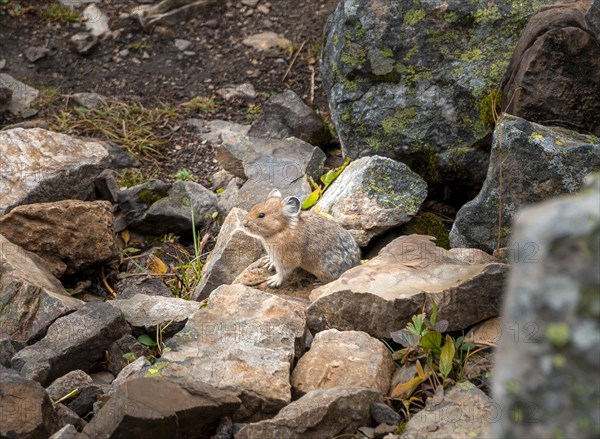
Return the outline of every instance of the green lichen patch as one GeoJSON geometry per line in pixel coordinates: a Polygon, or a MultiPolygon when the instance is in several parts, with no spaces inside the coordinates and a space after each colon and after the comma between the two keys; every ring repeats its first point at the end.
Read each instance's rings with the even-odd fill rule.
{"type": "Polygon", "coordinates": [[[382,123],[382,127],[386,135],[394,135],[402,133],[410,127],[411,122],[413,122],[417,116],[417,112],[415,107],[411,107],[401,110],[397,111],[395,115],[389,118],[385,119],[382,123]]]}
{"type": "Polygon", "coordinates": [[[402,226],[402,234],[406,235],[413,234],[428,235],[436,238],[436,245],[443,248],[448,249],[450,248],[449,233],[441,217],[431,212],[421,212],[410,221],[402,226]]]}
{"type": "Polygon", "coordinates": [[[499,115],[501,111],[501,103],[502,93],[500,89],[493,89],[484,96],[481,101],[480,113],[481,121],[486,128],[490,130],[494,128],[496,121],[497,115],[499,115]]]}
{"type": "Polygon", "coordinates": [[[168,194],[159,191],[155,192],[149,189],[142,189],[137,196],[138,201],[145,204],[149,206],[153,204],[159,200],[166,197],[168,194]]]}
{"type": "Polygon", "coordinates": [[[403,20],[404,25],[413,27],[425,18],[426,14],[423,9],[415,9],[407,11],[404,15],[403,20]]]}
{"type": "Polygon", "coordinates": [[[568,324],[564,322],[559,322],[550,324],[546,327],[545,334],[546,339],[553,345],[557,347],[563,347],[569,342],[570,338],[570,330],[568,324]]]}

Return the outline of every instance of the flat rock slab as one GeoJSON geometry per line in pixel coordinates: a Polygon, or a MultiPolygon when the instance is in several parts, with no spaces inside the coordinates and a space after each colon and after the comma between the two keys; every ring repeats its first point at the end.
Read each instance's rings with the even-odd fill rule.
{"type": "Polygon", "coordinates": [[[49,327],[46,336],[38,342],[19,351],[11,360],[11,366],[24,376],[45,384],[73,370],[80,369],[84,371],[90,371],[104,355],[111,343],[131,331],[120,310],[108,304],[101,302],[90,302],[75,312],[57,320],[49,327]]]}
{"type": "Polygon", "coordinates": [[[326,192],[316,206],[322,211],[331,215],[345,228],[351,232],[358,245],[362,247],[366,246],[372,237],[394,227],[408,222],[419,210],[427,195],[427,185],[423,179],[404,164],[388,158],[375,156],[361,158],[349,164],[326,192]]]}
{"type": "Polygon", "coordinates": [[[370,423],[370,408],[372,403],[382,402],[383,398],[378,390],[356,387],[334,387],[334,388],[314,390],[283,408],[274,418],[245,426],[236,435],[236,439],[252,439],[256,438],[267,439],[312,439],[331,438],[347,434],[354,434],[359,427],[370,423]]]}
{"type": "Polygon", "coordinates": [[[0,338],[7,336],[16,346],[21,347],[43,336],[50,325],[57,319],[82,307],[84,303],[77,299],[70,297],[62,285],[52,274],[40,258],[7,240],[4,236],[0,235],[0,312],[0,338]]]}
{"type": "Polygon", "coordinates": [[[259,240],[245,232],[242,222],[247,212],[234,207],[229,213],[220,229],[216,244],[202,270],[202,279],[193,294],[193,300],[202,300],[208,297],[213,290],[224,284],[231,284],[238,275],[247,267],[258,259],[263,252],[263,247],[259,240]]]}
{"type": "Polygon", "coordinates": [[[511,416],[508,412],[498,413],[498,407],[492,399],[470,382],[465,382],[454,385],[451,389],[445,391],[442,401],[433,402],[434,398],[429,398],[424,409],[414,415],[406,425],[406,428],[400,439],[430,439],[439,438],[462,439],[466,438],[483,439],[490,439],[490,423],[497,421],[499,416],[511,416]]]}
{"type": "Polygon", "coordinates": [[[338,279],[311,292],[311,304],[306,310],[307,320],[310,328],[316,332],[332,328],[344,331],[351,330],[364,331],[374,337],[389,337],[391,332],[405,327],[413,315],[424,311],[430,314],[432,301],[437,302],[438,318],[448,320],[448,331],[461,330],[481,321],[499,314],[503,288],[509,265],[497,263],[471,264],[462,262],[446,250],[435,246],[432,237],[417,235],[399,237],[382,249],[377,257],[360,266],[350,269],[338,279]]]}
{"type": "Polygon", "coordinates": [[[182,328],[189,317],[195,313],[199,308],[198,302],[186,300],[174,297],[150,296],[142,294],[137,294],[129,299],[118,299],[107,302],[109,304],[121,310],[126,321],[134,328],[140,328],[150,334],[155,334],[157,326],[165,328],[163,336],[167,337],[172,336],[182,328]]]}
{"type": "Polygon", "coordinates": [[[11,99],[7,109],[14,115],[26,118],[35,115],[38,111],[30,107],[33,101],[39,97],[40,91],[20,81],[5,73],[0,73],[0,87],[6,87],[12,91],[11,99]]]}
{"type": "Polygon", "coordinates": [[[23,377],[14,371],[0,366],[0,412],[1,416],[0,429],[0,438],[20,438],[43,439],[47,438],[59,428],[58,419],[50,399],[42,387],[32,380],[23,377]]]}
{"type": "Polygon", "coordinates": [[[221,286],[212,293],[207,306],[190,318],[185,328],[166,343],[167,347],[160,361],[148,372],[188,382],[202,382],[224,389],[234,391],[242,401],[242,406],[236,414],[237,419],[260,419],[276,412],[291,401],[291,387],[289,379],[294,358],[299,358],[304,350],[306,324],[302,305],[239,284],[221,286]]]}
{"type": "Polygon", "coordinates": [[[220,418],[224,416],[231,416],[240,405],[240,400],[232,394],[199,382],[195,387],[186,387],[161,377],[152,378],[135,378],[120,385],[110,399],[83,430],[85,436],[92,438],[138,437],[142,430],[145,436],[153,438],[164,438],[168,437],[208,439],[212,437],[220,418]]]}
{"type": "MultiPolygon", "coordinates": [[[[76,200],[66,200],[55,202],[18,206],[0,218],[0,226],[5,237],[11,241],[47,260],[53,266],[65,268],[68,275],[110,259],[117,256],[117,250],[114,238],[114,221],[111,204],[106,201],[87,202],[76,200]]],[[[59,272],[54,275],[63,275],[59,272]]]]}
{"type": "Polygon", "coordinates": [[[37,128],[27,129],[16,128],[0,132],[0,201],[0,216],[19,205],[73,199],[86,199],[94,192],[94,180],[108,166],[110,159],[107,149],[98,142],[81,140],[77,138],[37,128]]]}
{"type": "Polygon", "coordinates": [[[317,333],[308,352],[300,359],[293,372],[291,383],[296,394],[303,395],[313,390],[337,387],[361,387],[378,389],[382,395],[386,395],[390,386],[392,375],[396,368],[392,359],[391,353],[383,343],[363,332],[357,331],[340,331],[332,329],[317,333]]]}
{"type": "Polygon", "coordinates": [[[52,400],[56,401],[76,389],[80,389],[93,385],[93,380],[89,375],[81,370],[74,370],[54,380],[46,389],[46,391],[52,400]]]}
{"type": "MultiPolygon", "coordinates": [[[[508,115],[503,118],[502,123],[498,125],[495,131],[489,166],[485,182],[477,197],[463,206],[458,212],[450,234],[451,247],[475,247],[491,253],[498,248],[498,230],[500,225],[500,248],[508,245],[514,214],[522,207],[565,193],[575,193],[583,187],[584,177],[591,172],[600,171],[600,138],[556,127],[549,127],[529,122],[521,118],[508,115]],[[502,222],[499,226],[499,209],[501,209],[502,222]]],[[[523,248],[511,250],[532,255],[535,250],[535,243],[529,243],[523,248]]]]}

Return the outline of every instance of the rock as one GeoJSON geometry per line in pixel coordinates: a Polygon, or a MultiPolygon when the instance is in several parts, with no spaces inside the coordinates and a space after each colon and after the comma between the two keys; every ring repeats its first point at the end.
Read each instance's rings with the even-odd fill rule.
{"type": "Polygon", "coordinates": [[[49,439],[79,439],[81,436],[73,425],[69,424],[70,425],[66,425],[58,431],[52,435],[49,439]]]}
{"type": "MultiPolygon", "coordinates": [[[[87,202],[75,200],[65,200],[49,203],[42,203],[18,206],[0,218],[0,227],[8,240],[45,259],[53,266],[66,266],[66,273],[71,274],[106,261],[118,256],[114,238],[112,206],[109,202],[103,201],[87,202]]],[[[55,275],[63,275],[55,271],[55,275]]]]}
{"type": "Polygon", "coordinates": [[[152,180],[146,183],[123,190],[119,196],[119,204],[129,227],[140,232],[157,236],[167,233],[179,233],[192,230],[192,205],[195,226],[197,231],[204,222],[210,221],[212,212],[216,212],[217,196],[209,190],[194,182],[188,181],[176,181],[171,185],[158,180],[152,180]]]}
{"type": "Polygon", "coordinates": [[[108,353],[110,361],[107,366],[108,370],[116,377],[129,363],[129,360],[124,357],[127,354],[133,354],[136,358],[143,357],[146,353],[145,347],[140,343],[130,334],[126,334],[118,340],[112,343],[108,349],[108,353]]]}
{"type": "Polygon", "coordinates": [[[334,387],[327,389],[318,389],[307,394],[283,408],[274,418],[245,426],[235,435],[236,439],[251,439],[255,438],[268,439],[274,439],[285,438],[289,439],[302,438],[311,439],[330,438],[345,434],[353,434],[359,426],[370,423],[369,409],[372,403],[382,401],[382,397],[378,390],[355,387],[334,387]]]}
{"type": "Polygon", "coordinates": [[[299,358],[303,352],[306,329],[303,306],[299,304],[241,285],[223,285],[212,292],[208,304],[189,319],[185,328],[168,341],[159,365],[149,369],[149,374],[157,374],[186,382],[201,382],[235,392],[242,401],[242,406],[233,420],[258,420],[273,414],[291,401],[291,387],[289,378],[294,358],[299,358]]]}
{"type": "Polygon", "coordinates": [[[278,139],[283,139],[289,137],[295,137],[315,146],[326,146],[331,139],[331,134],[321,118],[316,114],[314,110],[307,106],[297,94],[291,90],[287,90],[270,98],[265,107],[252,124],[248,135],[252,137],[262,137],[278,139]]]}
{"type": "Polygon", "coordinates": [[[590,7],[585,16],[586,21],[589,27],[592,31],[595,34],[596,38],[600,38],[600,2],[597,0],[592,0],[592,3],[590,7]]]}
{"type": "Polygon", "coordinates": [[[495,256],[490,255],[479,249],[473,248],[452,248],[454,249],[449,249],[449,253],[453,255],[457,259],[462,262],[469,264],[486,263],[500,262],[495,256]]]}
{"type": "Polygon", "coordinates": [[[384,438],[387,434],[392,434],[398,429],[398,425],[380,424],[373,431],[373,435],[375,439],[380,439],[384,438]]]}
{"type": "Polygon", "coordinates": [[[0,338],[0,366],[7,368],[11,367],[10,366],[10,361],[13,355],[15,354],[15,350],[10,339],[5,335],[7,334],[2,334],[2,338],[0,338]]]}
{"type": "Polygon", "coordinates": [[[140,329],[139,334],[145,332],[151,334],[155,334],[158,326],[164,329],[163,337],[170,337],[182,329],[190,316],[199,309],[199,303],[174,297],[148,296],[141,294],[137,294],[130,299],[118,299],[107,302],[111,305],[121,310],[125,319],[134,329],[140,329]]]}
{"type": "Polygon", "coordinates": [[[381,155],[403,162],[429,182],[468,184],[477,187],[483,182],[488,160],[486,141],[493,123],[491,99],[507,67],[514,47],[529,18],[541,4],[555,2],[551,0],[531,2],[490,2],[486,0],[451,2],[433,2],[426,0],[342,0],[328,21],[325,29],[326,41],[322,56],[322,76],[333,118],[345,155],[353,159],[367,155],[381,155]]]}
{"type": "Polygon", "coordinates": [[[489,430],[489,423],[497,422],[499,418],[510,417],[507,411],[500,415],[496,404],[470,381],[457,384],[448,390],[444,390],[443,401],[434,403],[435,398],[429,398],[424,409],[413,415],[407,423],[400,439],[456,438],[470,438],[485,439],[490,437],[489,430]]]}
{"type": "Polygon", "coordinates": [[[97,38],[102,37],[110,33],[110,30],[108,25],[109,21],[108,17],[104,14],[100,8],[94,4],[90,4],[84,9],[83,14],[84,22],[86,29],[92,36],[97,38]]]}
{"type": "MultiPolygon", "coordinates": [[[[236,195],[236,206],[246,210],[258,202],[264,201],[273,188],[277,188],[286,196],[294,195],[303,201],[313,190],[308,181],[308,175],[316,180],[323,172],[323,165],[326,157],[322,150],[298,139],[292,138],[278,140],[274,139],[255,138],[245,137],[233,148],[243,152],[241,158],[244,174],[247,179],[236,195]]],[[[235,173],[223,166],[227,170],[235,175],[235,173]]]]}
{"type": "Polygon", "coordinates": [[[79,416],[83,418],[88,416],[91,413],[93,413],[93,405],[103,393],[97,386],[90,386],[84,387],[73,401],[69,402],[67,407],[77,414],[79,416]]]}
{"type": "Polygon", "coordinates": [[[203,300],[210,296],[211,292],[219,286],[225,284],[231,284],[238,275],[247,267],[258,259],[263,252],[263,247],[259,240],[244,231],[242,221],[247,212],[235,207],[227,216],[222,226],[211,254],[202,269],[201,281],[191,297],[195,300],[203,300]]]}
{"type": "Polygon", "coordinates": [[[600,112],[600,103],[597,97],[600,93],[600,33],[590,31],[586,18],[594,13],[590,10],[591,0],[558,4],[542,8],[531,19],[522,34],[512,56],[511,62],[504,79],[502,100],[505,112],[540,124],[561,125],[570,127],[578,131],[592,133],[600,137],[600,121],[597,116],[600,112]]]}
{"type": "MultiPolygon", "coordinates": [[[[94,383],[94,384],[102,386],[109,385],[114,381],[115,377],[111,372],[107,371],[101,371],[99,372],[95,372],[90,375],[94,383]]],[[[118,340],[116,341],[122,340],[125,336],[118,340]]],[[[115,344],[113,342],[113,344],[111,346],[115,344]]]]}
{"type": "Polygon", "coordinates": [[[175,39],[175,41],[174,43],[177,49],[181,51],[184,51],[188,49],[192,44],[192,42],[188,40],[180,39],[175,39]]]}
{"type": "MultiPolygon", "coordinates": [[[[511,230],[513,216],[519,208],[564,193],[574,193],[582,187],[584,175],[600,169],[600,139],[594,136],[580,134],[560,128],[542,126],[513,116],[505,116],[495,132],[488,173],[485,183],[477,197],[463,206],[459,211],[450,234],[451,247],[474,247],[492,253],[497,247],[506,247],[511,230]],[[502,210],[500,245],[498,245],[498,211],[500,205],[502,210]],[[500,201],[500,177],[501,167],[502,171],[502,201],[500,201]]],[[[518,253],[533,255],[535,251],[535,243],[528,243],[526,247],[512,250],[518,253]]]]}
{"type": "Polygon", "coordinates": [[[0,411],[2,418],[0,425],[0,438],[21,438],[44,439],[48,437],[59,428],[58,419],[48,395],[40,385],[29,379],[22,377],[14,371],[0,367],[0,411]]]}
{"type": "Polygon", "coordinates": [[[218,171],[210,177],[211,185],[212,183],[211,189],[216,190],[221,189],[225,189],[232,180],[237,177],[224,170],[218,171]]]}
{"type": "Polygon", "coordinates": [[[121,370],[121,371],[115,379],[112,384],[114,388],[131,379],[139,377],[144,377],[146,371],[151,365],[145,356],[141,356],[121,370]]]}
{"type": "Polygon", "coordinates": [[[171,290],[164,283],[161,279],[155,278],[131,277],[120,280],[115,286],[115,290],[117,291],[119,299],[130,299],[137,294],[143,294],[149,296],[173,297],[171,290]]]}
{"type": "Polygon", "coordinates": [[[87,32],[78,32],[71,36],[69,43],[71,47],[71,50],[81,55],[87,56],[91,54],[97,46],[99,42],[98,38],[87,32]]]}
{"type": "Polygon", "coordinates": [[[383,403],[373,403],[371,406],[371,416],[377,424],[384,424],[398,426],[402,420],[402,416],[387,405],[383,403]]]}
{"type": "MultiPolygon", "coordinates": [[[[118,170],[135,167],[140,167],[141,163],[133,156],[117,144],[107,141],[98,142],[109,152],[110,159],[108,167],[113,170],[118,170]]],[[[102,176],[100,174],[100,179],[102,176]]]]}
{"type": "Polygon", "coordinates": [[[208,14],[215,9],[219,2],[216,0],[163,0],[158,3],[150,5],[145,5],[137,7],[133,10],[129,17],[138,21],[145,30],[150,31],[159,26],[168,27],[177,26],[190,19],[200,17],[208,14]]]}
{"type": "Polygon", "coordinates": [[[83,433],[90,437],[136,437],[142,428],[154,437],[209,438],[214,432],[220,418],[224,416],[231,416],[240,405],[240,400],[228,392],[222,391],[203,383],[199,383],[193,387],[186,387],[161,377],[153,378],[136,378],[121,384],[111,398],[84,429],[83,433]]]}
{"type": "Polygon", "coordinates": [[[75,433],[82,430],[88,423],[80,417],[72,410],[63,404],[58,402],[54,407],[58,417],[60,425],[65,426],[70,425],[75,428],[75,433]]]}
{"type": "Polygon", "coordinates": [[[6,111],[7,111],[12,100],[12,98],[13,92],[11,88],[7,87],[2,84],[0,84],[0,115],[1,115],[6,111]]]}
{"type": "Polygon", "coordinates": [[[311,329],[318,332],[327,329],[364,331],[374,337],[389,337],[390,332],[404,328],[414,315],[424,311],[429,315],[432,301],[436,301],[439,320],[448,320],[448,331],[461,330],[481,321],[498,315],[504,282],[509,266],[500,263],[480,264],[464,264],[447,251],[436,246],[428,236],[411,235],[398,238],[382,249],[378,256],[360,266],[352,268],[335,281],[315,289],[311,294],[311,305],[306,309],[307,321],[311,329]]]}
{"type": "Polygon", "coordinates": [[[39,60],[47,56],[49,52],[50,52],[48,48],[44,47],[29,47],[25,52],[25,56],[28,60],[29,62],[34,63],[39,60]]]}
{"type": "Polygon", "coordinates": [[[248,6],[252,8],[256,7],[260,0],[242,0],[241,3],[246,6],[248,6]]]}
{"type": "Polygon", "coordinates": [[[73,370],[53,381],[46,389],[46,391],[52,400],[56,401],[76,389],[80,390],[93,384],[93,380],[88,374],[81,370],[73,370]]]}
{"type": "Polygon", "coordinates": [[[41,258],[24,250],[0,235],[0,304],[0,339],[7,337],[13,343],[17,349],[44,336],[49,326],[57,319],[78,309],[83,306],[83,302],[69,296],[61,283],[42,264],[41,258]]]}
{"type": "Polygon", "coordinates": [[[75,105],[89,109],[93,109],[98,108],[104,105],[108,100],[108,98],[104,96],[97,93],[92,93],[82,92],[80,93],[75,93],[69,96],[70,99],[72,99],[75,105]]]}
{"type": "Polygon", "coordinates": [[[203,141],[206,141],[214,145],[225,142],[233,142],[246,135],[250,128],[250,125],[245,125],[223,120],[212,120],[207,122],[208,127],[208,131],[205,132],[201,132],[200,137],[203,141]]]}
{"type": "Polygon", "coordinates": [[[371,337],[367,333],[356,331],[339,331],[333,329],[316,333],[309,352],[301,357],[292,374],[291,383],[296,394],[301,395],[317,389],[325,389],[335,387],[353,387],[376,388],[383,396],[387,394],[395,367],[390,351],[386,348],[382,342],[371,337]]]}
{"type": "MultiPolygon", "coordinates": [[[[39,91],[32,87],[17,80],[8,74],[0,73],[0,88],[7,88],[11,90],[11,99],[7,109],[12,114],[19,117],[27,118],[37,114],[37,110],[30,107],[33,101],[39,97],[39,91]]],[[[4,144],[5,140],[0,137],[0,143],[4,144]]],[[[0,163],[6,163],[3,156],[0,163]]],[[[6,100],[6,92],[4,92],[5,98],[6,100]]]]}
{"type": "Polygon", "coordinates": [[[492,425],[495,437],[595,437],[600,430],[600,419],[597,408],[600,389],[596,372],[600,366],[600,271],[600,175],[596,173],[588,188],[578,195],[562,197],[521,210],[514,223],[513,245],[521,246],[531,242],[536,243],[535,262],[521,258],[514,264],[502,315],[501,334],[497,352],[492,384],[494,399],[503,413],[510,413],[514,416],[503,416],[492,425]]]}
{"type": "Polygon", "coordinates": [[[418,212],[427,195],[427,184],[404,164],[384,157],[374,156],[359,159],[349,164],[326,192],[316,205],[319,210],[333,216],[335,220],[352,233],[358,245],[362,247],[366,246],[372,237],[389,229],[407,222],[418,212]]]}
{"type": "Polygon", "coordinates": [[[0,132],[0,142],[3,146],[0,150],[0,215],[3,215],[18,205],[57,201],[68,199],[88,199],[94,192],[94,180],[108,166],[110,158],[106,149],[96,141],[84,141],[74,137],[37,128],[30,129],[17,128],[0,132]]]}
{"type": "Polygon", "coordinates": [[[130,331],[120,311],[111,305],[101,302],[94,302],[86,304],[75,312],[57,320],[49,327],[46,336],[38,342],[19,351],[13,358],[11,362],[12,367],[17,370],[24,376],[45,384],[72,370],[77,369],[88,371],[104,358],[105,351],[112,342],[118,339],[130,331]]]}
{"type": "Polygon", "coordinates": [[[268,31],[255,34],[244,38],[242,42],[245,46],[251,47],[258,51],[269,52],[280,50],[286,50],[293,45],[291,41],[271,31],[268,31]]]}
{"type": "Polygon", "coordinates": [[[243,83],[245,84],[235,85],[219,89],[217,91],[224,99],[228,101],[232,99],[237,97],[253,99],[256,97],[256,92],[252,84],[248,83],[243,83]]]}

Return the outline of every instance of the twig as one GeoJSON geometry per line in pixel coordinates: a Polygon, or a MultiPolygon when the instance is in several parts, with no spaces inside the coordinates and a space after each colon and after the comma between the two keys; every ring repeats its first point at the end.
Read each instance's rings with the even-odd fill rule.
{"type": "Polygon", "coordinates": [[[111,288],[106,279],[104,271],[104,267],[102,267],[101,274],[102,281],[105,287],[113,297],[117,297],[117,295],[115,291],[111,288]]]}
{"type": "Polygon", "coordinates": [[[305,40],[300,46],[293,58],[284,75],[282,79],[282,83],[283,82],[285,81],[300,53],[303,48],[308,40],[305,40]]]}
{"type": "Polygon", "coordinates": [[[312,105],[314,101],[315,89],[315,70],[314,66],[310,65],[309,68],[311,72],[310,92],[310,99],[309,101],[311,105],[312,105]]]}

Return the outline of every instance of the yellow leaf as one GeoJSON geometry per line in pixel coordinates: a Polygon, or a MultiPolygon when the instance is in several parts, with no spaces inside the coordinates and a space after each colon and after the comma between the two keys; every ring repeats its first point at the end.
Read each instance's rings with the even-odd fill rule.
{"type": "Polygon", "coordinates": [[[427,378],[427,374],[424,371],[418,359],[415,364],[415,366],[417,370],[418,375],[424,382],[427,378]]]}
{"type": "Polygon", "coordinates": [[[398,384],[392,391],[390,396],[393,398],[406,399],[410,397],[415,390],[420,384],[425,381],[419,376],[417,376],[408,381],[398,384]]]}
{"type": "Polygon", "coordinates": [[[306,210],[311,208],[319,199],[321,195],[321,189],[317,188],[310,194],[301,206],[302,210],[306,210]]]}
{"type": "Polygon", "coordinates": [[[130,240],[130,235],[128,229],[126,229],[121,232],[121,238],[123,239],[125,246],[126,248],[130,240]]]}
{"type": "Polygon", "coordinates": [[[154,255],[150,255],[151,262],[148,265],[148,267],[153,273],[158,274],[163,274],[167,273],[167,267],[163,261],[161,259],[154,255]]]}

